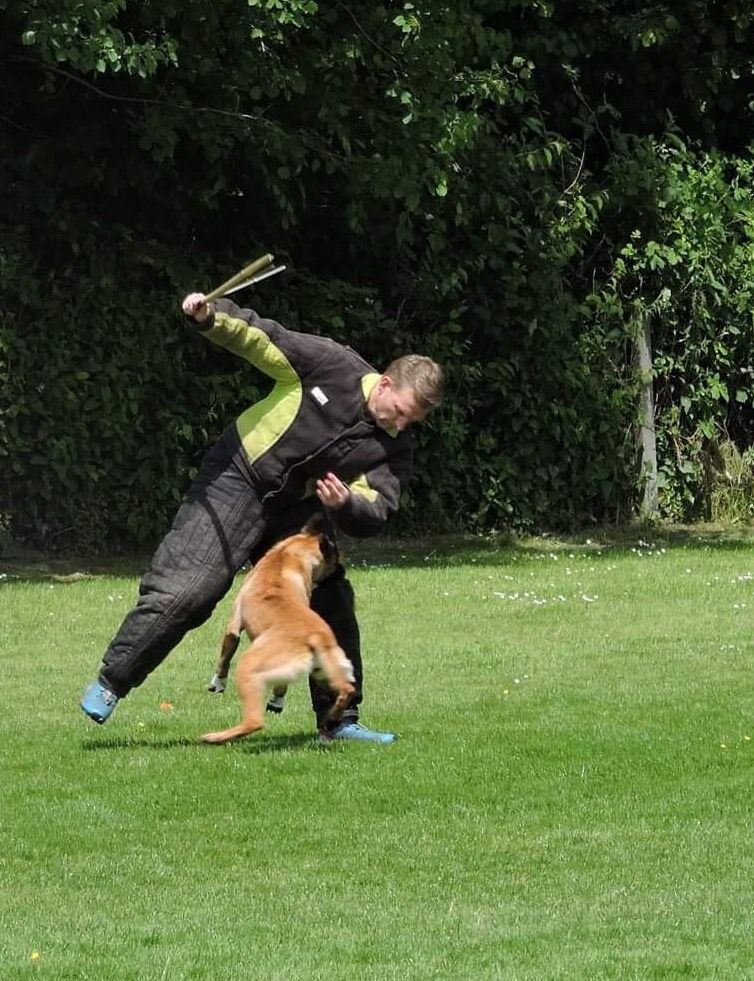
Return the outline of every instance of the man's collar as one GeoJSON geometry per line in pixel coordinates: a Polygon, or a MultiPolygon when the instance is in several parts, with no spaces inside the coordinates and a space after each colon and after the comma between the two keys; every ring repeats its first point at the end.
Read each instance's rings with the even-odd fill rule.
{"type": "MultiPolygon", "coordinates": [[[[368,401],[369,397],[383,375],[376,373],[369,373],[361,377],[362,391],[365,405],[365,409],[368,413],[368,401]]],[[[397,429],[383,429],[382,431],[394,438],[398,436],[399,432],[397,429]]],[[[373,420],[376,426],[376,420],[373,420]]]]}
{"type": "Polygon", "coordinates": [[[371,393],[379,381],[382,376],[378,373],[374,372],[362,376],[361,382],[364,401],[367,402],[371,393]]]}

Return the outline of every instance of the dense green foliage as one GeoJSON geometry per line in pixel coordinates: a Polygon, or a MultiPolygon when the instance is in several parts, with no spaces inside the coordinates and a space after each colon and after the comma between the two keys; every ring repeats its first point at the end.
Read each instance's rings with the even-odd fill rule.
{"type": "Polygon", "coordinates": [[[1,510],[20,538],[62,548],[146,544],[158,536],[208,442],[256,395],[262,380],[182,330],[177,301],[188,289],[209,289],[254,256],[269,250],[292,267],[286,280],[260,287],[247,301],[287,324],[346,340],[377,365],[409,349],[425,352],[448,365],[450,398],[420,439],[419,471],[401,518],[403,529],[559,526],[628,516],[639,495],[633,337],[646,316],[652,317],[657,373],[659,451],[665,512],[687,519],[710,511],[712,451],[724,436],[743,452],[750,444],[752,383],[749,288],[753,207],[749,146],[753,16],[745,2],[581,3],[535,0],[317,4],[314,0],[114,0],[97,5],[71,0],[15,0],[0,9],[4,146],[0,222],[1,510]]]}

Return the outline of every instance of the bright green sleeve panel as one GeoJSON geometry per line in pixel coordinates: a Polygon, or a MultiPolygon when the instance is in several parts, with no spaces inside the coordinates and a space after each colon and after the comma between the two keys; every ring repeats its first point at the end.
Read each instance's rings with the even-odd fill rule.
{"type": "Polygon", "coordinates": [[[349,489],[351,493],[356,494],[364,498],[372,504],[378,499],[378,492],[369,485],[366,475],[362,474],[348,484],[349,489]]]}
{"type": "Polygon", "coordinates": [[[213,326],[203,333],[209,340],[242,358],[276,381],[286,383],[297,383],[299,379],[289,360],[283,352],[263,330],[225,312],[216,311],[213,326]]]}

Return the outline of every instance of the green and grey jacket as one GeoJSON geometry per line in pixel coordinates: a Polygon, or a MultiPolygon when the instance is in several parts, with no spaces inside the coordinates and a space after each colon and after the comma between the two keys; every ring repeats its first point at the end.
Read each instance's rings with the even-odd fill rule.
{"type": "Polygon", "coordinates": [[[389,515],[399,507],[400,494],[411,474],[413,458],[413,438],[408,432],[391,434],[379,428],[366,409],[366,399],[381,376],[354,351],[327,338],[298,333],[225,299],[215,302],[215,314],[199,326],[200,333],[214,343],[245,359],[274,380],[272,392],[242,413],[225,435],[232,442],[236,459],[266,505],[278,508],[314,494],[315,481],[332,471],[352,492],[346,504],[333,513],[337,523],[347,535],[364,536],[380,531],[389,515]]]}

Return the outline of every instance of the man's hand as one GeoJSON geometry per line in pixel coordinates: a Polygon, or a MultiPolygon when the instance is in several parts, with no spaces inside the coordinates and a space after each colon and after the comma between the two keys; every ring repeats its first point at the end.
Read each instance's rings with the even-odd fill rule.
{"type": "Polygon", "coordinates": [[[207,320],[210,314],[210,305],[205,302],[205,295],[201,293],[191,293],[186,296],[182,303],[182,310],[185,315],[200,323],[207,320]]]}
{"type": "Polygon", "coordinates": [[[328,473],[324,478],[318,480],[316,486],[317,495],[322,504],[327,508],[336,509],[342,507],[346,502],[350,495],[350,489],[344,484],[332,473],[328,473]]]}

